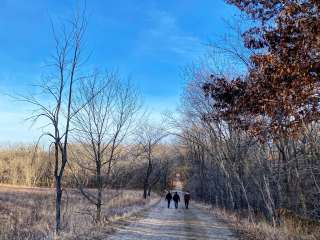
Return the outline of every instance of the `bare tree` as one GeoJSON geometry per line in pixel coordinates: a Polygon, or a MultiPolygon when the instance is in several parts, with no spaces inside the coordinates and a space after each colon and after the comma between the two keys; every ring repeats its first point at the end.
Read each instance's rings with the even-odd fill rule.
{"type": "Polygon", "coordinates": [[[106,72],[105,74],[96,74],[88,81],[82,85],[79,98],[80,106],[84,103],[87,103],[76,116],[75,121],[77,135],[77,139],[80,143],[81,148],[76,155],[77,163],[82,167],[95,175],[95,185],[97,189],[97,193],[92,195],[89,191],[85,191],[80,184],[80,189],[82,193],[92,204],[96,205],[96,221],[100,223],[101,217],[101,208],[103,204],[103,199],[102,194],[103,190],[111,181],[112,166],[119,157],[122,150],[121,145],[125,139],[131,132],[135,118],[140,109],[140,105],[139,97],[133,86],[129,83],[122,83],[116,73],[110,73],[106,72]],[[96,95],[97,91],[100,94],[96,95]]]}
{"type": "Polygon", "coordinates": [[[156,127],[148,123],[144,123],[140,128],[137,133],[137,139],[138,145],[137,143],[138,153],[139,157],[144,161],[146,161],[146,171],[144,175],[143,184],[143,196],[145,200],[148,195],[148,190],[150,193],[152,185],[153,185],[157,182],[159,178],[151,179],[151,177],[155,170],[155,164],[154,153],[156,148],[162,139],[168,135],[165,130],[161,127],[156,127]]]}
{"type": "Polygon", "coordinates": [[[75,15],[73,19],[63,24],[58,29],[52,24],[53,33],[55,44],[55,48],[52,57],[52,74],[45,80],[43,84],[37,86],[41,89],[41,96],[37,97],[34,95],[26,97],[22,97],[22,100],[27,102],[35,106],[35,110],[29,119],[35,122],[41,118],[46,119],[48,131],[43,133],[40,138],[47,136],[52,140],[50,146],[53,146],[54,158],[54,169],[55,191],[56,224],[55,228],[57,235],[61,229],[61,206],[63,189],[62,188],[62,180],[65,168],[68,161],[68,145],[72,119],[80,109],[75,109],[73,105],[75,89],[79,82],[83,81],[85,77],[81,75],[80,68],[82,63],[82,45],[83,39],[86,29],[86,20],[83,12],[75,15]]]}

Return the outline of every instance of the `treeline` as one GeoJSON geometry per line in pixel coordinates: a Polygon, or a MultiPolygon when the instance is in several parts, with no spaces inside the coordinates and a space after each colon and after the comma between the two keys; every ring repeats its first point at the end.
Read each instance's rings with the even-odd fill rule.
{"type": "Polygon", "coordinates": [[[244,19],[245,31],[240,28],[230,29],[242,42],[225,42],[221,45],[212,45],[213,52],[205,62],[188,68],[186,72],[189,84],[186,88],[181,109],[182,122],[174,121],[173,124],[181,129],[180,133],[182,140],[181,144],[185,147],[184,161],[189,167],[185,172],[189,189],[195,192],[197,198],[220,207],[247,212],[250,219],[255,214],[261,214],[276,225],[277,219],[277,209],[284,208],[304,217],[320,219],[320,181],[319,114],[320,46],[319,37],[320,7],[318,1],[258,1],[228,0],[227,2],[237,7],[248,17],[244,19]],[[226,58],[232,58],[230,69],[237,69],[232,65],[237,64],[241,71],[225,72],[226,66],[214,65],[217,52],[226,58]]]}
{"type": "Polygon", "coordinates": [[[200,117],[185,129],[181,135],[184,139],[183,144],[186,150],[184,161],[188,167],[186,171],[187,188],[194,193],[196,198],[218,207],[235,210],[248,210],[250,215],[263,213],[271,222],[276,220],[276,209],[285,208],[305,217],[320,218],[319,203],[320,193],[319,189],[320,172],[319,156],[320,152],[319,141],[319,125],[315,124],[306,129],[301,137],[293,139],[280,139],[277,143],[273,142],[263,143],[257,141],[245,132],[233,129],[225,124],[202,122],[200,117]]]}
{"type": "Polygon", "coordinates": [[[35,146],[29,145],[21,145],[17,146],[2,147],[0,151],[0,182],[4,184],[24,185],[29,186],[52,186],[52,165],[49,159],[49,155],[46,151],[42,150],[36,151],[35,146]]]}
{"type": "MultiPolygon", "coordinates": [[[[34,145],[15,145],[6,147],[0,147],[0,183],[34,187],[54,187],[52,156],[52,152],[49,152],[44,148],[34,145]]],[[[144,189],[145,177],[149,162],[140,155],[136,155],[138,146],[130,145],[123,145],[121,154],[114,164],[111,172],[110,179],[106,179],[106,173],[104,170],[102,174],[103,181],[107,188],[116,189],[120,188],[129,189],[144,189]]],[[[166,188],[171,174],[171,166],[177,156],[177,152],[173,146],[159,143],[152,151],[152,161],[153,169],[149,175],[150,183],[148,186],[148,193],[161,191],[166,188]]],[[[63,186],[67,188],[78,188],[80,183],[85,188],[94,188],[98,185],[96,175],[82,165],[89,163],[89,159],[83,159],[80,163],[78,157],[71,155],[69,160],[70,165],[66,170],[65,176],[63,180],[63,186]]],[[[81,146],[72,146],[73,149],[82,147],[81,146]]]]}

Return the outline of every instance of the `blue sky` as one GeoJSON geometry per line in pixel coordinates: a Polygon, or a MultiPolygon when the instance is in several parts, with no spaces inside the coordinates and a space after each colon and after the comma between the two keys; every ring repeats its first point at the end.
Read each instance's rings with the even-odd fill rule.
{"type": "MultiPolygon", "coordinates": [[[[124,76],[129,76],[140,89],[147,107],[157,115],[166,110],[174,110],[177,105],[185,83],[181,76],[181,69],[188,64],[195,61],[205,53],[206,49],[205,45],[214,38],[222,35],[228,30],[224,23],[223,19],[227,19],[236,14],[236,10],[221,0],[126,0],[109,1],[95,0],[87,0],[88,29],[86,37],[86,49],[91,55],[89,62],[90,66],[103,69],[117,69],[124,76]]],[[[0,143],[7,142],[26,142],[34,140],[41,130],[34,128],[30,129],[30,123],[23,123],[30,108],[24,104],[13,102],[3,93],[25,93],[33,83],[37,82],[45,72],[44,66],[53,50],[53,42],[50,27],[50,17],[56,20],[69,18],[79,2],[72,0],[0,0],[0,134],[0,143]]]]}

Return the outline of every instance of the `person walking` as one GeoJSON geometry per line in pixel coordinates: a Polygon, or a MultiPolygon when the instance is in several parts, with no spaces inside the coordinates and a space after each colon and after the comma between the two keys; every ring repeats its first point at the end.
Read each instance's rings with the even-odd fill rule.
{"type": "Polygon", "coordinates": [[[170,203],[172,199],[172,196],[169,190],[165,198],[167,200],[168,204],[168,208],[170,208],[170,203]]]}
{"type": "Polygon", "coordinates": [[[173,200],[175,204],[175,208],[177,209],[178,208],[178,204],[180,201],[180,197],[176,191],[173,197],[173,200]]]}
{"type": "Polygon", "coordinates": [[[185,208],[188,209],[189,205],[190,197],[191,197],[189,192],[187,191],[184,195],[185,208]]]}

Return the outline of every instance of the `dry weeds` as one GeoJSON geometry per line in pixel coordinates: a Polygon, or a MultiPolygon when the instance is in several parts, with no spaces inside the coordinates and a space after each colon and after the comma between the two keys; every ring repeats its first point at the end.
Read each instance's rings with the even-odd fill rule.
{"type": "Polygon", "coordinates": [[[308,234],[300,231],[301,228],[294,228],[289,224],[283,224],[277,227],[273,227],[272,225],[262,218],[258,219],[257,217],[252,223],[247,217],[241,217],[239,213],[232,212],[217,208],[213,208],[210,206],[202,204],[196,204],[200,207],[205,209],[226,223],[232,228],[238,232],[241,240],[304,240],[316,240],[320,239],[320,235],[318,234],[318,230],[315,229],[314,234],[308,234]]]}
{"type": "MultiPolygon", "coordinates": [[[[12,240],[27,239],[25,240],[55,239],[54,232],[54,193],[52,189],[48,188],[39,188],[17,187],[6,185],[0,185],[0,239],[12,240]]],[[[94,220],[95,214],[95,208],[74,189],[66,189],[64,192],[62,215],[63,213],[63,230],[60,239],[100,239],[107,235],[111,230],[111,223],[116,220],[129,214],[143,209],[149,202],[142,200],[141,191],[123,190],[108,190],[104,195],[104,200],[107,204],[103,205],[102,213],[103,219],[101,224],[97,225],[94,220]]]]}

